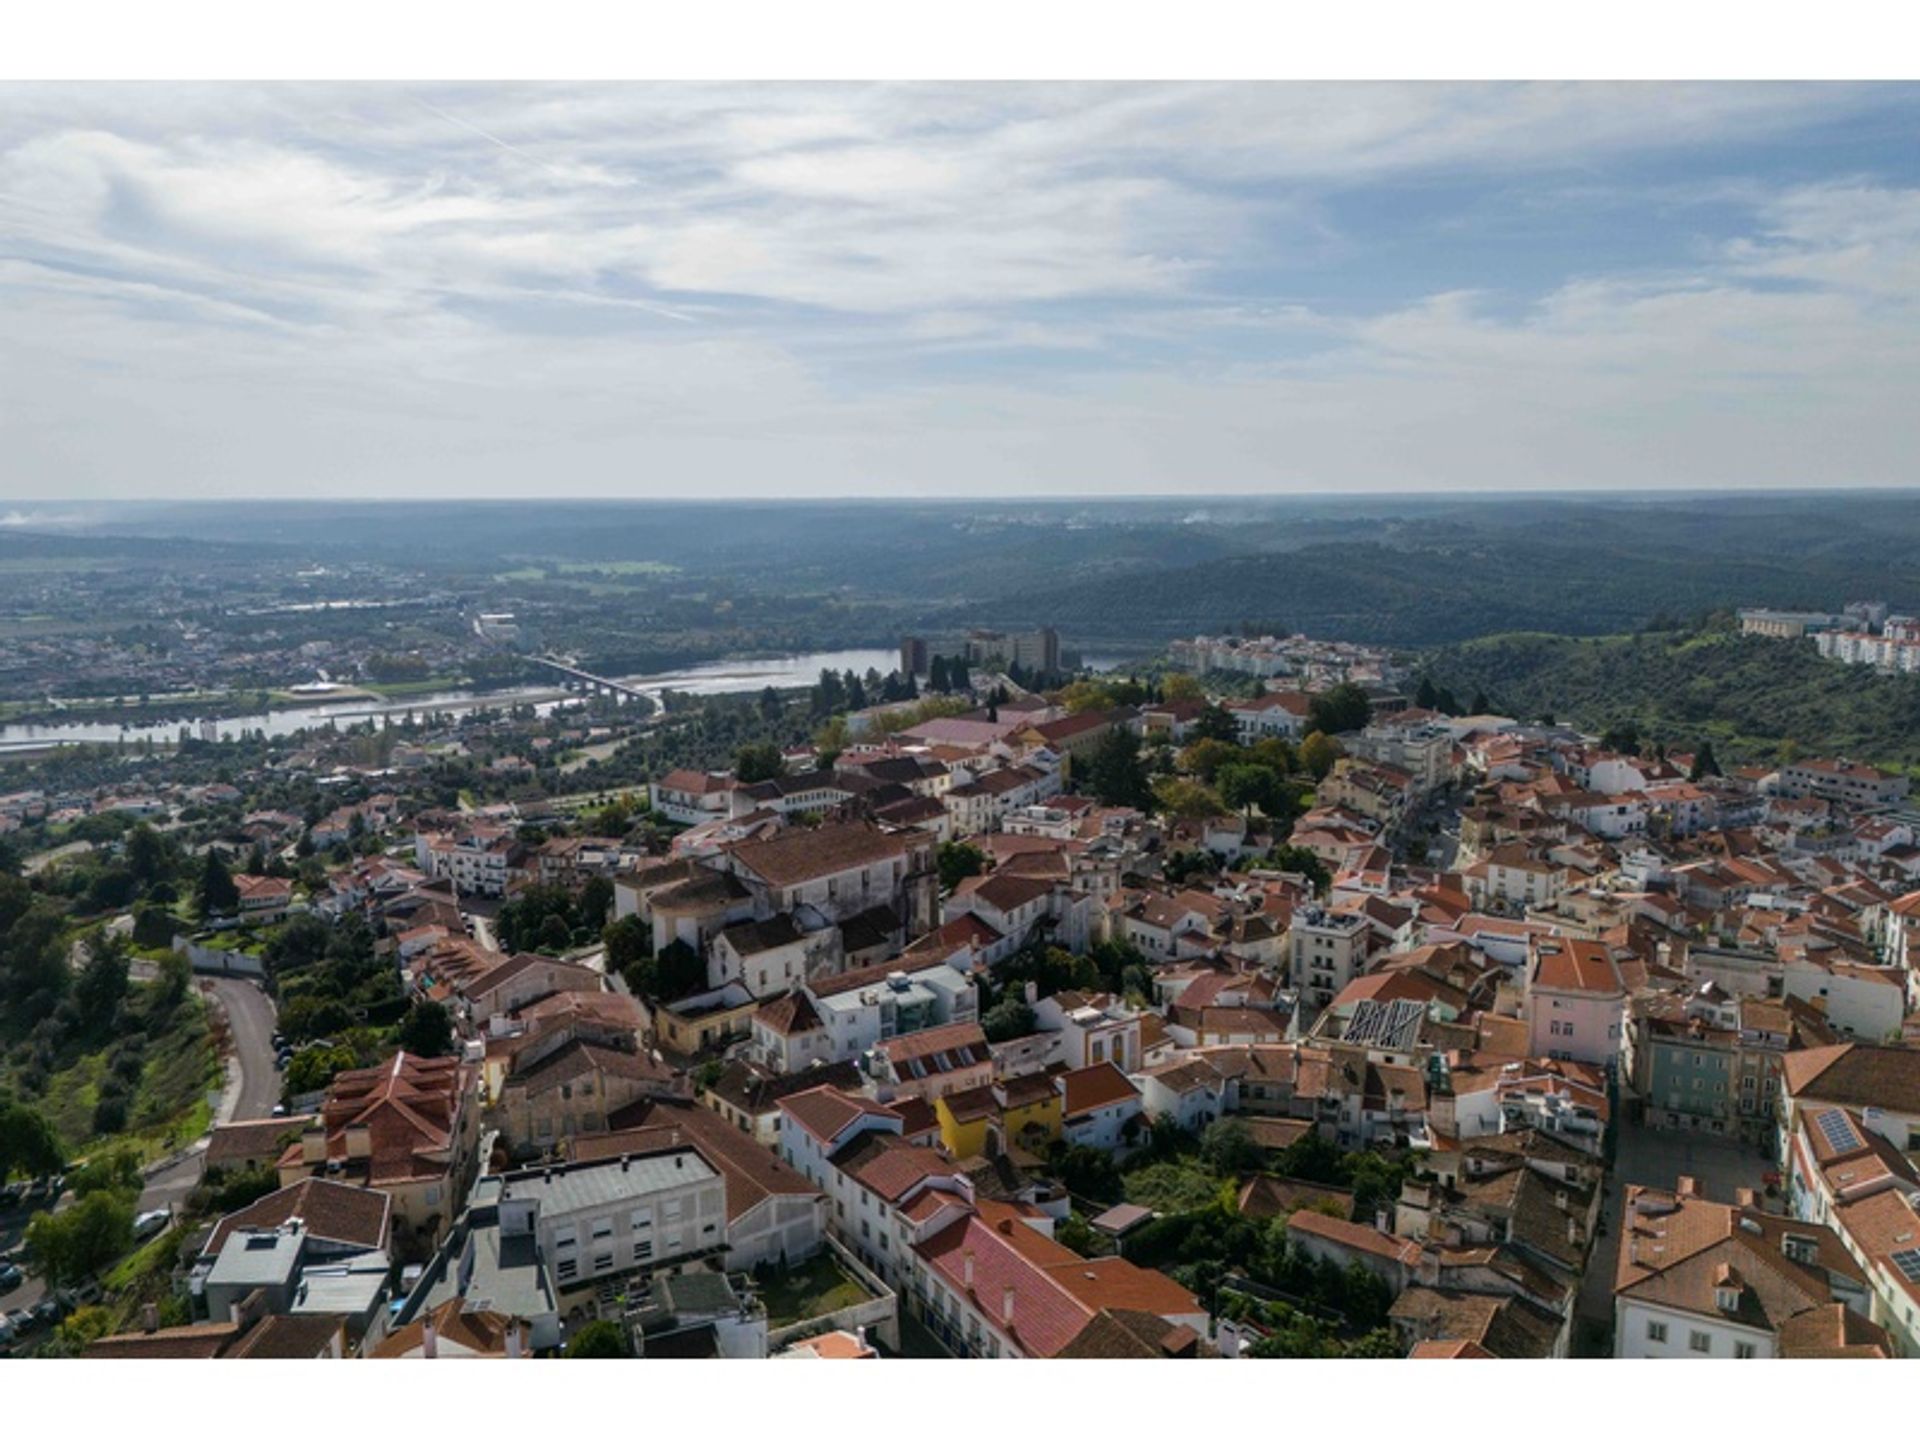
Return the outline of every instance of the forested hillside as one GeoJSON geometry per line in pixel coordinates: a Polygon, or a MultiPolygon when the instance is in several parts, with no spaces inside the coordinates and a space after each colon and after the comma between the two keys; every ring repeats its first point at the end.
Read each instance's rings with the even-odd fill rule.
{"type": "Polygon", "coordinates": [[[1839,754],[1890,765],[1920,765],[1920,677],[1886,675],[1820,658],[1810,642],[1741,636],[1726,626],[1590,638],[1532,633],[1495,635],[1432,652],[1427,674],[1459,696],[1484,693],[1498,712],[1531,719],[1546,715],[1595,731],[1632,723],[1645,742],[1682,746],[1709,739],[1721,760],[1777,758],[1786,744],[1804,753],[1839,754]]]}

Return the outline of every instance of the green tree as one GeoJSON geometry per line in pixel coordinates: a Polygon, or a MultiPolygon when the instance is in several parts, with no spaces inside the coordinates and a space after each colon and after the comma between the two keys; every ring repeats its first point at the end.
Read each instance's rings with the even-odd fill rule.
{"type": "Polygon", "coordinates": [[[1359,730],[1365,727],[1371,716],[1371,701],[1364,690],[1351,682],[1343,682],[1315,696],[1309,701],[1309,715],[1312,727],[1328,736],[1359,730]]]}
{"type": "Polygon", "coordinates": [[[1219,772],[1224,766],[1245,762],[1248,753],[1238,745],[1220,739],[1206,738],[1191,743],[1180,752],[1179,761],[1181,768],[1205,784],[1214,784],[1219,772]]]}
{"type": "Polygon", "coordinates": [[[1621,754],[1638,756],[1641,748],[1641,740],[1637,725],[1631,720],[1608,727],[1603,733],[1600,742],[1602,748],[1621,754]]]}
{"type": "Polygon", "coordinates": [[[124,941],[100,931],[91,936],[87,945],[87,958],[73,985],[73,1001],[78,1007],[83,1025],[98,1035],[111,1028],[117,1011],[129,990],[129,955],[124,941]]]}
{"type": "Polygon", "coordinates": [[[580,926],[590,930],[599,930],[604,927],[615,898],[613,882],[605,875],[593,875],[586,880],[574,905],[580,926]]]}
{"type": "Polygon", "coordinates": [[[1102,737],[1091,753],[1084,782],[1087,789],[1104,804],[1147,811],[1152,808],[1154,797],[1146,767],[1142,759],[1139,738],[1124,725],[1113,725],[1102,737]]]}
{"type": "Polygon", "coordinates": [[[651,955],[651,928],[636,914],[616,919],[602,928],[602,939],[606,947],[608,967],[624,976],[635,966],[651,955]]]}
{"type": "Polygon", "coordinates": [[[1154,784],[1152,791],[1156,808],[1178,819],[1204,819],[1221,815],[1225,809],[1220,797],[1215,791],[1195,780],[1177,776],[1166,776],[1154,784]]]}
{"type": "Polygon", "coordinates": [[[1275,848],[1268,858],[1268,865],[1275,870],[1305,875],[1317,891],[1323,893],[1330,884],[1332,876],[1327,867],[1314,852],[1298,846],[1284,845],[1275,848]]]}
{"type": "Polygon", "coordinates": [[[1200,740],[1216,740],[1229,743],[1237,742],[1239,731],[1238,722],[1233,714],[1217,702],[1207,706],[1191,725],[1190,733],[1200,740]]]}
{"type": "Polygon", "coordinates": [[[96,1155],[74,1174],[70,1187],[74,1195],[81,1197],[102,1192],[124,1196],[138,1196],[143,1184],[143,1171],[140,1153],[130,1145],[119,1145],[96,1155]]]}
{"type": "Polygon", "coordinates": [[[286,1090],[292,1095],[303,1095],[324,1089],[338,1073],[355,1068],[357,1057],[352,1047],[344,1044],[306,1046],[294,1052],[285,1073],[286,1090]]]}
{"type": "Polygon", "coordinates": [[[845,693],[841,676],[830,669],[822,669],[817,683],[812,689],[810,697],[810,712],[814,717],[823,719],[845,709],[845,693]]]}
{"type": "Polygon", "coordinates": [[[1283,781],[1275,772],[1265,766],[1241,764],[1223,767],[1218,774],[1218,787],[1221,798],[1229,807],[1248,813],[1255,807],[1268,814],[1283,812],[1286,808],[1287,792],[1283,781]]]}
{"type": "Polygon", "coordinates": [[[88,1195],[64,1210],[39,1213],[28,1226],[27,1241],[33,1257],[33,1267],[52,1285],[69,1285],[85,1282],[131,1247],[135,1198],[104,1190],[88,1195]]]}
{"type": "Polygon", "coordinates": [[[1316,728],[1302,740],[1298,753],[1301,765],[1316,781],[1324,779],[1344,753],[1338,742],[1327,733],[1316,728]]]}
{"type": "Polygon", "coordinates": [[[1024,1000],[1016,994],[1009,994],[981,1016],[981,1025],[989,1042],[999,1043],[1034,1033],[1036,1020],[1034,1013],[1024,1000]]]}
{"type": "Polygon", "coordinates": [[[127,869],[134,882],[143,891],[172,872],[172,857],[169,843],[150,825],[143,822],[134,826],[126,836],[124,854],[127,869]]]}
{"type": "Polygon", "coordinates": [[[228,868],[222,860],[217,850],[208,848],[197,888],[199,912],[203,918],[234,913],[238,906],[238,891],[228,868]]]}
{"type": "MultiPolygon", "coordinates": [[[[15,905],[0,886],[0,921],[8,918],[5,911],[14,910],[10,923],[0,926],[0,1000],[0,1016],[24,1029],[55,1011],[69,989],[72,977],[61,938],[65,916],[48,901],[28,895],[23,909],[15,905]]],[[[25,894],[25,887],[10,879],[25,894]]]]}
{"type": "Polygon", "coordinates": [[[1202,1139],[1200,1148],[1202,1161],[1217,1174],[1226,1177],[1237,1178],[1260,1168],[1263,1155],[1249,1128],[1243,1121],[1226,1119],[1209,1126],[1202,1139]]]}
{"type": "Polygon", "coordinates": [[[699,952],[683,940],[676,939],[661,950],[655,960],[658,998],[672,1001],[704,989],[707,983],[706,965],[699,952]]]}
{"type": "Polygon", "coordinates": [[[133,915],[132,942],[143,949],[160,949],[168,947],[179,928],[179,924],[167,907],[156,903],[143,903],[135,907],[133,915]]]}
{"type": "Polygon", "coordinates": [[[941,886],[950,892],[964,879],[981,874],[985,870],[986,856],[980,849],[963,841],[947,841],[938,846],[937,861],[941,886]]]}
{"type": "Polygon", "coordinates": [[[63,1149],[52,1125],[40,1111],[14,1101],[0,1102],[0,1184],[16,1173],[35,1177],[58,1172],[64,1163],[63,1149]]]}
{"type": "Polygon", "coordinates": [[[452,1054],[455,1048],[451,1018],[443,1004],[431,1001],[420,1001],[411,1006],[397,1028],[397,1038],[400,1048],[410,1054],[424,1058],[435,1058],[452,1054]]]}
{"type": "Polygon", "coordinates": [[[565,1351],[565,1358],[631,1358],[631,1351],[625,1330],[613,1321],[595,1320],[585,1324],[570,1338],[565,1351]]]}
{"type": "Polygon", "coordinates": [[[1689,772],[1689,779],[1696,782],[1710,776],[1720,776],[1722,772],[1713,751],[1711,742],[1703,741],[1696,751],[1689,772]]]}
{"type": "Polygon", "coordinates": [[[779,747],[770,741],[750,743],[739,748],[734,755],[734,775],[740,782],[750,784],[778,778],[785,773],[785,762],[779,747]]]}

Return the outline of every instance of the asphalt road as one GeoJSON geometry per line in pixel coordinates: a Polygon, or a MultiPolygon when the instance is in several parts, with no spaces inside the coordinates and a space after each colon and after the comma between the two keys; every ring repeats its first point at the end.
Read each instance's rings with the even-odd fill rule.
{"type": "Polygon", "coordinates": [[[224,1120],[258,1119],[268,1117],[280,1098],[281,1084],[279,1072],[275,1070],[272,1037],[276,1022],[276,1009],[262,988],[249,980],[224,977],[210,980],[211,990],[228,1015],[241,1076],[238,1095],[230,1105],[224,1096],[221,1111],[224,1120]]]}

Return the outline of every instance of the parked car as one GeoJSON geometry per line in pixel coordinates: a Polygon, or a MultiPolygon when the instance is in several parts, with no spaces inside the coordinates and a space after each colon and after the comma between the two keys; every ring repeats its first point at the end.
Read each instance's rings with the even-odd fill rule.
{"type": "Polygon", "coordinates": [[[16,1265],[10,1263],[0,1266],[0,1293],[8,1293],[22,1284],[25,1278],[24,1272],[16,1265]]]}
{"type": "Polygon", "coordinates": [[[57,1323],[63,1318],[63,1309],[59,1301],[50,1295],[32,1307],[32,1312],[40,1323],[50,1325],[57,1323]]]}
{"type": "Polygon", "coordinates": [[[27,1187],[25,1182],[13,1182],[0,1189],[0,1210],[16,1208],[24,1199],[27,1187]]]}
{"type": "Polygon", "coordinates": [[[5,1317],[17,1335],[24,1335],[39,1327],[40,1321],[32,1309],[27,1307],[20,1307],[6,1313],[5,1317]]]}
{"type": "Polygon", "coordinates": [[[166,1209],[156,1209],[143,1212],[136,1216],[134,1221],[133,1232],[136,1239],[147,1239],[165,1229],[172,1219],[171,1212],[166,1209]]]}
{"type": "Polygon", "coordinates": [[[104,1293],[96,1278],[88,1278],[72,1288],[62,1288],[53,1293],[64,1312],[70,1313],[84,1305],[96,1304],[102,1299],[104,1293]]]}

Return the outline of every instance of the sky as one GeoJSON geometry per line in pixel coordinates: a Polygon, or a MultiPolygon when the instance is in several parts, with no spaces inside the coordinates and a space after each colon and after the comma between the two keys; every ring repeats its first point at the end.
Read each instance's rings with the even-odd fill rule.
{"type": "Polygon", "coordinates": [[[1920,435],[1920,86],[1827,84],[516,85],[340,84],[0,86],[0,501],[194,497],[415,498],[1122,495],[1909,485],[1920,435]]]}

